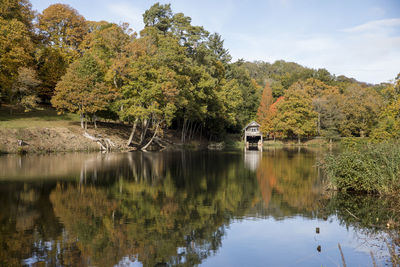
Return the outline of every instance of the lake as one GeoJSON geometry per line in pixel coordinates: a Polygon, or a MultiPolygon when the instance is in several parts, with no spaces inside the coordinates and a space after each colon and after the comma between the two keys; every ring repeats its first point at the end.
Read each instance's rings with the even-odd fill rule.
{"type": "Polygon", "coordinates": [[[76,153],[20,156],[12,155],[0,157],[0,266],[168,266],[172,265],[189,266],[197,265],[208,266],[343,266],[341,250],[347,266],[373,266],[372,254],[379,267],[390,263],[389,247],[398,245],[394,230],[385,228],[386,222],[394,216],[388,200],[371,196],[325,193],[326,182],[318,163],[326,152],[319,150],[296,149],[273,149],[265,151],[200,152],[184,151],[179,152],[129,153],[76,153]]]}

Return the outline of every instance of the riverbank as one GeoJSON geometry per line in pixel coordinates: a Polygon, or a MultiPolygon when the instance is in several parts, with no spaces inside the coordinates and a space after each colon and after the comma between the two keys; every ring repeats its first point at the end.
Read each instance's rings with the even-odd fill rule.
{"type": "MultiPolygon", "coordinates": [[[[0,154],[9,153],[37,153],[60,152],[95,151],[101,150],[101,146],[96,142],[84,136],[85,131],[80,126],[80,121],[78,115],[69,113],[60,115],[53,109],[48,107],[44,107],[40,110],[26,112],[13,106],[3,106],[0,110],[0,154]]],[[[184,144],[181,143],[179,130],[163,130],[163,137],[157,141],[162,143],[163,148],[171,150],[180,149],[213,149],[214,145],[218,149],[244,149],[244,143],[240,134],[228,134],[222,142],[215,143],[211,143],[204,138],[196,137],[184,144]]],[[[98,122],[96,130],[92,124],[89,124],[87,132],[90,136],[94,136],[110,140],[113,145],[112,150],[117,151],[122,151],[135,150],[134,146],[127,146],[126,143],[130,134],[131,126],[125,124],[113,122],[98,122]]],[[[294,140],[265,140],[263,146],[266,149],[272,147],[296,147],[300,146],[319,147],[331,145],[325,139],[319,138],[304,140],[299,144],[294,140]]],[[[140,141],[134,139],[134,143],[140,141]]]]}
{"type": "MultiPolygon", "coordinates": [[[[135,150],[136,146],[126,146],[131,130],[131,126],[125,124],[114,122],[97,122],[97,128],[92,124],[88,124],[87,135],[80,125],[80,121],[78,115],[69,113],[60,115],[52,108],[44,107],[40,110],[26,112],[13,106],[3,106],[0,110],[0,154],[66,152],[91,151],[98,151],[102,149],[99,143],[89,138],[90,136],[98,138],[110,140],[112,144],[111,150],[116,151],[126,151],[135,150]]],[[[174,130],[163,130],[163,137],[157,141],[162,144],[163,148],[171,150],[184,148],[193,149],[206,148],[208,143],[205,139],[195,139],[183,145],[180,141],[180,133],[174,130]]],[[[135,136],[132,143],[134,144],[139,142],[139,137],[135,136]]],[[[152,135],[150,130],[147,135],[152,135]]]]}
{"type": "MultiPolygon", "coordinates": [[[[39,110],[28,112],[14,106],[3,106],[0,110],[0,153],[37,153],[60,152],[87,151],[97,151],[101,149],[98,143],[84,136],[84,130],[80,127],[79,118],[76,114],[69,113],[60,115],[54,109],[47,107],[43,107],[39,110]]],[[[119,150],[128,149],[124,146],[129,135],[129,126],[111,123],[99,122],[97,130],[90,124],[87,133],[92,136],[111,139],[114,145],[113,150],[119,150]]]]}

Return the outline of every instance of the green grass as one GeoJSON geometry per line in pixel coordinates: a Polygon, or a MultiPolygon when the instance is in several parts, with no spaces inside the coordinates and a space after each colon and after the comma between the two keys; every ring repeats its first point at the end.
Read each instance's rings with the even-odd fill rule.
{"type": "Polygon", "coordinates": [[[69,113],[58,115],[56,111],[50,107],[43,107],[39,110],[32,111],[26,112],[22,109],[17,108],[13,106],[4,106],[0,108],[0,128],[17,128],[40,127],[56,127],[67,126],[79,122],[79,116],[76,114],[69,113]]]}
{"type": "Polygon", "coordinates": [[[347,191],[355,191],[371,193],[378,193],[384,195],[395,195],[400,193],[400,143],[384,143],[386,144],[364,145],[360,145],[348,148],[337,154],[329,154],[325,159],[324,164],[325,170],[329,179],[333,186],[340,190],[347,191]]]}

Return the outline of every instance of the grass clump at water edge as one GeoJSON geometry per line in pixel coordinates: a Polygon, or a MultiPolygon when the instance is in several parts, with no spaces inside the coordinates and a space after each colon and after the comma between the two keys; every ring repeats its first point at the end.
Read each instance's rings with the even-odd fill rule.
{"type": "Polygon", "coordinates": [[[378,193],[384,195],[392,195],[400,193],[400,145],[397,143],[373,144],[356,146],[339,153],[327,155],[323,164],[327,175],[331,183],[336,189],[344,191],[354,191],[370,193],[378,193]]]}

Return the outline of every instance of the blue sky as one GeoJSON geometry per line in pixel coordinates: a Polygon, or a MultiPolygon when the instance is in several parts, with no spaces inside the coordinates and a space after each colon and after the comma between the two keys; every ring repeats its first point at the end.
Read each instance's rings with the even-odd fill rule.
{"type": "MultiPolygon", "coordinates": [[[[192,24],[204,26],[207,31],[221,33],[226,45],[234,59],[259,60],[270,62],[280,59],[296,62],[312,68],[325,68],[337,75],[343,74],[365,82],[376,83],[393,80],[400,71],[400,0],[217,0],[204,0],[200,1],[184,0],[158,1],[159,3],[171,3],[174,13],[181,12],[192,18],[192,24]]],[[[87,20],[105,20],[115,22],[128,22],[134,30],[139,31],[143,28],[142,13],[157,1],[143,0],[62,0],[58,1],[42,0],[31,0],[34,9],[40,12],[52,3],[67,3],[78,10],[87,20]]]]}

